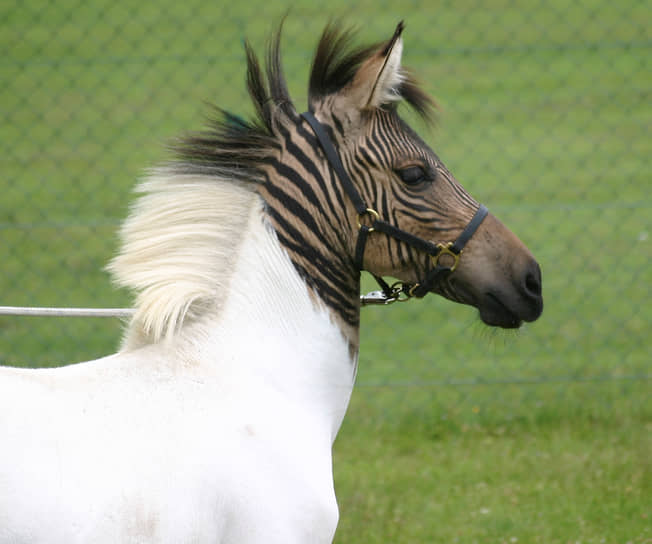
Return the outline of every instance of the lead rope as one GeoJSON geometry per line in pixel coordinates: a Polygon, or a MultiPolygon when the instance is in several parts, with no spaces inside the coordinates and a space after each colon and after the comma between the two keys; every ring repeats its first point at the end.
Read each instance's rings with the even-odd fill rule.
{"type": "Polygon", "coordinates": [[[310,111],[300,114],[311,126],[324,152],[329,163],[342,183],[344,189],[354,205],[358,218],[358,236],[355,249],[354,262],[359,271],[363,270],[363,258],[368,236],[376,230],[393,237],[430,256],[434,266],[427,274],[425,279],[415,284],[409,284],[400,281],[390,285],[381,277],[372,274],[382,289],[377,291],[360,296],[360,305],[377,304],[389,304],[394,302],[408,300],[414,297],[422,298],[444,277],[454,271],[457,266],[464,247],[489,212],[485,205],[480,205],[471,220],[457,239],[453,242],[435,244],[400,229],[380,219],[378,212],[366,205],[343,166],[341,160],[324,127],[315,117],[310,111]],[[452,266],[440,264],[440,258],[445,255],[452,257],[452,266]],[[367,214],[371,217],[371,225],[361,224],[361,218],[367,214]]]}

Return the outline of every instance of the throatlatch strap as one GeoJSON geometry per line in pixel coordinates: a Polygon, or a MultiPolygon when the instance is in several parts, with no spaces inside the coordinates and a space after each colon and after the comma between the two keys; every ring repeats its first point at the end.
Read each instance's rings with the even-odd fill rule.
{"type": "Polygon", "coordinates": [[[371,228],[366,225],[361,225],[359,230],[358,235],[355,251],[354,263],[358,270],[363,270],[364,268],[363,262],[366,243],[369,233],[372,232],[372,228],[371,228]]]}

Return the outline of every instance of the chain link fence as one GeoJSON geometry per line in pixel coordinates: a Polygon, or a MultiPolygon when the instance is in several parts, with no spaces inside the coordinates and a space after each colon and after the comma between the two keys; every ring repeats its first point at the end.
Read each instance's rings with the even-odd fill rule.
{"type": "MultiPolygon", "coordinates": [[[[364,310],[359,394],[373,404],[389,393],[414,403],[434,401],[444,413],[464,404],[480,410],[479,389],[486,390],[494,407],[516,390],[515,404],[555,383],[557,394],[572,394],[579,385],[601,395],[605,382],[622,397],[648,388],[652,355],[652,200],[650,194],[652,103],[652,31],[649,2],[472,0],[461,2],[402,2],[401,8],[363,1],[352,7],[345,2],[330,2],[328,11],[359,28],[361,43],[389,37],[399,19],[406,19],[404,60],[443,107],[437,130],[416,126],[462,183],[526,242],[543,266],[545,307],[542,319],[516,335],[483,330],[473,311],[438,299],[364,310]]],[[[113,289],[104,268],[116,248],[116,230],[127,211],[133,185],[144,169],[170,157],[165,145],[181,133],[202,128],[211,102],[245,116],[251,111],[244,85],[244,37],[261,53],[274,23],[281,20],[286,7],[275,3],[162,2],[56,1],[21,2],[6,0],[0,4],[0,305],[117,307],[130,305],[129,294],[113,289]]],[[[118,319],[65,319],[1,316],[0,321],[0,364],[38,367],[65,364],[109,354],[117,349],[122,325],[118,319]]],[[[298,108],[305,106],[308,69],[316,39],[328,18],[316,3],[299,1],[287,15],[283,44],[286,74],[298,108]]]]}

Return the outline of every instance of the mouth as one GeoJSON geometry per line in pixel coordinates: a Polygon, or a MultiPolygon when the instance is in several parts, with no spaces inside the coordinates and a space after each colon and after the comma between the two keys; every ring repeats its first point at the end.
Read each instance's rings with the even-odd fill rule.
{"type": "Polygon", "coordinates": [[[436,292],[448,299],[456,302],[472,306],[478,309],[480,317],[483,323],[489,326],[507,329],[517,329],[525,322],[534,321],[540,316],[542,309],[542,301],[540,297],[535,300],[521,300],[522,297],[507,296],[500,292],[490,291],[483,293],[475,293],[463,282],[451,278],[437,287],[436,292]]]}
{"type": "Polygon", "coordinates": [[[480,300],[469,291],[462,283],[451,280],[444,285],[442,285],[438,291],[444,297],[459,303],[466,304],[478,308],[481,320],[487,325],[509,329],[519,328],[523,321],[506,307],[495,294],[488,293],[480,300]]]}
{"type": "Polygon", "coordinates": [[[484,323],[490,326],[494,326],[509,329],[514,329],[519,328],[524,321],[508,308],[498,297],[491,293],[487,293],[483,299],[482,304],[478,305],[480,317],[484,323]]]}

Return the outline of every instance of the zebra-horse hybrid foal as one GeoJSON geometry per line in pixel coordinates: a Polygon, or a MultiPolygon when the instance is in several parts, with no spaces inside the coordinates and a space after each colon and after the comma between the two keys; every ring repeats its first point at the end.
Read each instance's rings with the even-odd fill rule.
{"type": "Polygon", "coordinates": [[[478,308],[481,319],[490,326],[513,327],[537,319],[543,309],[539,265],[518,238],[466,192],[427,145],[397,115],[397,105],[403,101],[427,119],[434,105],[402,65],[401,23],[389,41],[373,47],[350,48],[350,34],[327,26],[317,48],[309,84],[309,113],[299,114],[291,101],[281,71],[278,34],[270,48],[265,72],[248,46],[248,88],[258,115],[251,123],[226,113],[205,132],[181,142],[178,161],[151,173],[139,186],[140,195],[123,227],[121,251],[109,266],[117,282],[136,291],[136,310],[118,354],[53,370],[0,369],[0,542],[95,543],[294,543],[331,542],[338,518],[331,468],[331,447],[345,413],[354,382],[358,350],[360,269],[367,270],[380,279],[381,291],[373,300],[419,297],[431,292],[478,308]],[[387,274],[401,280],[391,286],[381,278],[387,274]]]}

